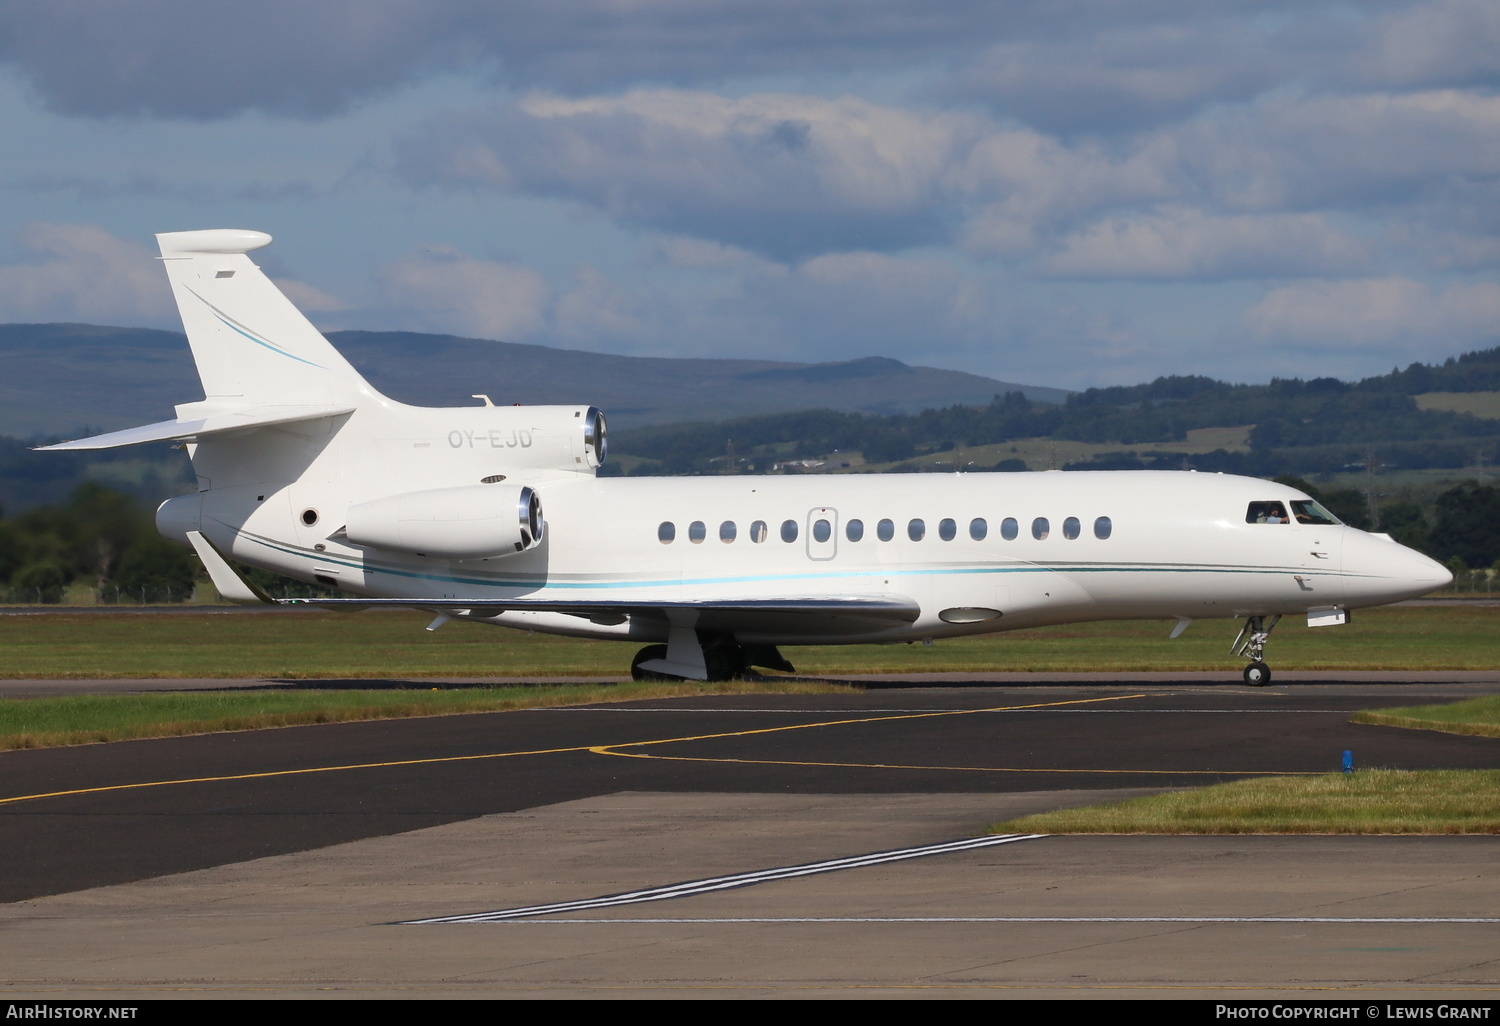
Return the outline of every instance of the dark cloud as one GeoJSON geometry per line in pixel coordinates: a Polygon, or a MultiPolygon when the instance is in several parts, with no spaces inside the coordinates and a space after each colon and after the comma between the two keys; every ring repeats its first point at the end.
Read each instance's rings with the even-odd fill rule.
{"type": "Polygon", "coordinates": [[[703,5],[671,0],[512,0],[501,5],[488,0],[274,0],[234,5],[188,0],[50,0],[6,5],[0,13],[0,60],[19,68],[50,106],[63,113],[93,116],[121,114],[213,118],[255,109],[313,118],[338,112],[374,94],[441,72],[487,69],[499,83],[575,95],[643,84],[686,86],[715,84],[734,76],[895,69],[948,60],[998,42],[1181,19],[1220,9],[1244,12],[1298,6],[1290,0],[1132,0],[960,0],[936,5],[926,0],[729,0],[703,5]]]}
{"type": "Polygon", "coordinates": [[[395,146],[395,170],[409,185],[499,189],[577,200],[601,210],[620,223],[721,241],[783,260],[836,250],[894,249],[940,241],[949,235],[955,214],[940,182],[955,149],[963,147],[974,123],[967,117],[927,116],[853,100],[770,94],[731,100],[713,94],[657,91],[586,100],[535,97],[483,117],[456,117],[429,123],[401,138],[395,146]]]}
{"type": "Polygon", "coordinates": [[[1092,28],[1076,36],[1008,42],[994,45],[958,70],[934,92],[942,99],[977,101],[998,114],[1013,117],[1033,127],[1064,134],[1132,131],[1189,116],[1210,104],[1248,100],[1300,70],[1300,58],[1246,21],[1191,21],[1127,27],[1103,33],[1092,28]]]}
{"type": "Polygon", "coordinates": [[[464,30],[463,4],[420,4],[404,0],[262,0],[253,4],[200,3],[183,0],[139,0],[126,4],[102,0],[52,0],[41,4],[8,4],[0,15],[0,59],[20,69],[48,105],[61,113],[90,116],[141,115],[198,118],[223,117],[253,108],[303,118],[339,112],[363,98],[441,69],[470,66],[483,56],[483,46],[464,30]]]}
{"type": "Polygon", "coordinates": [[[1247,103],[1270,92],[1293,90],[1314,94],[1332,91],[1493,88],[1500,84],[1500,7],[1491,0],[1409,0],[1358,6],[1312,0],[1296,7],[1295,16],[1263,17],[1268,7],[1254,5],[1228,10],[1211,6],[1154,20],[1147,9],[1134,19],[1111,24],[1080,20],[1068,34],[1025,34],[994,40],[979,53],[960,61],[951,75],[931,87],[940,100],[978,102],[998,115],[1013,117],[1044,131],[1064,134],[1132,132],[1190,117],[1219,105],[1247,103]]]}

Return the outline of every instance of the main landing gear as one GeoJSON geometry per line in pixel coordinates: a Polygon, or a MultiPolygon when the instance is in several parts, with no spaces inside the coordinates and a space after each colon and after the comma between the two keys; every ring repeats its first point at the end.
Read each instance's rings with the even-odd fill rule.
{"type": "Polygon", "coordinates": [[[1270,617],[1256,616],[1247,617],[1245,623],[1231,647],[1231,653],[1251,660],[1243,672],[1245,682],[1251,686],[1265,686],[1271,681],[1271,670],[1263,660],[1264,648],[1272,631],[1281,618],[1281,613],[1270,617]]]}
{"type": "Polygon", "coordinates": [[[774,645],[758,644],[740,645],[732,635],[695,631],[683,628],[673,628],[667,644],[650,645],[641,649],[632,660],[631,675],[635,681],[676,681],[691,680],[728,681],[742,677],[753,666],[795,673],[793,665],[785,659],[774,645]]]}

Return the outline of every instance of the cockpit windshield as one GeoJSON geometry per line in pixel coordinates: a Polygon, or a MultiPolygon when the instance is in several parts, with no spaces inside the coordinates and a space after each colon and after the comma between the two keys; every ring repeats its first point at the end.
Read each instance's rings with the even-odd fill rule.
{"type": "Polygon", "coordinates": [[[1297,523],[1309,525],[1338,525],[1342,523],[1336,517],[1314,500],[1295,500],[1291,502],[1292,511],[1297,523]]]}
{"type": "Polygon", "coordinates": [[[1246,522],[1258,524],[1278,524],[1295,523],[1305,525],[1338,525],[1342,522],[1313,499],[1284,502],[1278,500],[1251,502],[1247,509],[1246,522]]]}

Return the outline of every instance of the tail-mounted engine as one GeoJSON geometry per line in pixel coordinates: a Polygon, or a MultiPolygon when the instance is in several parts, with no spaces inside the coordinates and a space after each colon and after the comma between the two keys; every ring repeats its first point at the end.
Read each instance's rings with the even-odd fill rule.
{"type": "Polygon", "coordinates": [[[541,543],[545,529],[540,499],[531,487],[499,483],[418,491],[391,496],[353,506],[348,511],[344,533],[350,543],[425,556],[463,560],[495,558],[525,551],[541,543]]]}
{"type": "Polygon", "coordinates": [[[595,407],[525,406],[470,407],[437,411],[423,410],[423,434],[430,427],[439,427],[440,434],[424,445],[424,463],[439,452],[451,453],[509,473],[537,469],[591,473],[606,461],[607,437],[604,414],[595,407]]]}

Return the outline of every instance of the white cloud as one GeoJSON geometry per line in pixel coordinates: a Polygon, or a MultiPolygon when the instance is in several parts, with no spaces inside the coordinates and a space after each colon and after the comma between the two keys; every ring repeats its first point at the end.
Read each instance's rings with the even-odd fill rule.
{"type": "Polygon", "coordinates": [[[447,246],[435,246],[382,268],[378,276],[384,303],[392,320],[415,329],[510,341],[532,335],[544,326],[552,293],[540,273],[526,266],[471,257],[447,246]]]}
{"type": "Polygon", "coordinates": [[[154,252],[138,243],[116,237],[97,225],[61,224],[36,221],[23,226],[17,240],[28,258],[23,262],[0,266],[0,321],[84,321],[110,323],[157,323],[172,319],[175,311],[169,286],[154,252]]]}
{"type": "Polygon", "coordinates": [[[681,236],[658,236],[654,241],[656,256],[664,263],[674,267],[705,270],[755,270],[765,274],[784,269],[784,265],[774,263],[744,249],[712,241],[681,236]]]}
{"type": "Polygon", "coordinates": [[[1063,239],[1057,252],[1041,261],[1045,272],[1062,277],[1132,279],[1152,279],[1288,277],[1307,274],[1342,275],[1370,269],[1370,247],[1331,225],[1319,214],[1214,215],[1190,208],[1167,208],[1143,216],[1111,218],[1095,223],[1063,239]]]}
{"type": "Polygon", "coordinates": [[[1440,290],[1408,278],[1390,277],[1336,282],[1304,282],[1273,289],[1245,315],[1245,325],[1255,338],[1276,342],[1377,348],[1396,343],[1426,345],[1431,356],[1453,353],[1455,348],[1484,339],[1493,339],[1500,324],[1500,283],[1459,283],[1440,290]]]}
{"type": "Polygon", "coordinates": [[[1399,6],[1388,12],[1371,26],[1363,45],[1339,70],[1344,81],[1377,86],[1447,86],[1492,85],[1500,71],[1500,7],[1491,0],[1439,0],[1399,6]]]}
{"type": "Polygon", "coordinates": [[[299,309],[305,312],[334,312],[348,309],[348,304],[337,298],[310,285],[300,281],[278,277],[271,279],[279,290],[299,309]]]}
{"type": "Polygon", "coordinates": [[[671,330],[662,322],[663,314],[660,308],[648,303],[637,292],[621,287],[592,266],[581,266],[575,270],[573,287],[558,297],[552,308],[553,331],[557,340],[573,347],[611,351],[633,350],[642,344],[656,343],[671,330]]]}

